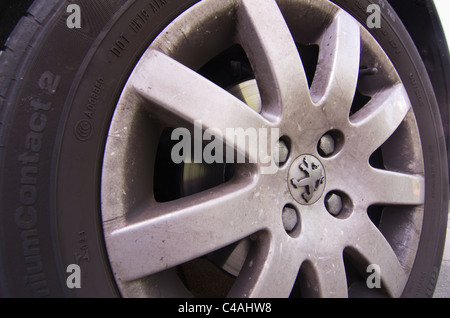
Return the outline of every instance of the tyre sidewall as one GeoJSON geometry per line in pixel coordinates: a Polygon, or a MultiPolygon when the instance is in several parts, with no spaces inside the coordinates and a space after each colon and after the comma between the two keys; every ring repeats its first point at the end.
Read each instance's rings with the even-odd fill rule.
{"type": "Polygon", "coordinates": [[[100,212],[100,183],[103,152],[110,121],[122,89],[135,64],[151,42],[167,24],[196,1],[175,0],[127,1],[117,12],[111,12],[108,1],[82,1],[81,8],[86,17],[80,30],[67,28],[65,24],[68,14],[61,8],[42,33],[40,44],[26,59],[30,62],[22,77],[22,82],[14,87],[15,98],[8,121],[9,126],[4,144],[2,163],[1,192],[2,197],[1,232],[2,285],[5,296],[16,297],[113,297],[119,295],[110,269],[105,250],[100,212]],[[79,265],[81,274],[81,288],[68,289],[66,282],[72,272],[67,273],[66,268],[73,263],[79,265]]]}

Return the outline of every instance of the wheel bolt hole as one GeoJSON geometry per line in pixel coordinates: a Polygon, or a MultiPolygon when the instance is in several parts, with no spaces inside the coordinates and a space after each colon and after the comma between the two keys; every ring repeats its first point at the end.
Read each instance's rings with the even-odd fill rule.
{"type": "Polygon", "coordinates": [[[300,225],[300,221],[299,214],[296,208],[292,205],[288,204],[283,208],[282,215],[282,220],[285,231],[291,236],[297,236],[299,232],[300,225]]]}
{"type": "Polygon", "coordinates": [[[348,218],[353,210],[353,204],[350,198],[345,193],[338,191],[333,191],[328,193],[325,197],[325,206],[329,214],[337,218],[343,219],[348,218]]]}
{"type": "Polygon", "coordinates": [[[344,137],[341,132],[336,130],[332,130],[323,135],[320,139],[318,145],[317,150],[320,156],[327,158],[331,157],[335,155],[340,152],[343,146],[344,141],[344,137]]]}
{"type": "Polygon", "coordinates": [[[283,137],[278,140],[278,141],[275,146],[273,153],[273,158],[276,164],[280,167],[286,164],[286,163],[289,159],[290,153],[290,145],[291,145],[290,141],[287,137],[283,137]]]}

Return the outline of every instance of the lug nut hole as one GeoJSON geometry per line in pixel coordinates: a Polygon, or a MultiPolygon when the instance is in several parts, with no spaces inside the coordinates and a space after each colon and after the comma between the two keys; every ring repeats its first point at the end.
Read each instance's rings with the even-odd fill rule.
{"type": "Polygon", "coordinates": [[[353,204],[351,200],[348,195],[340,191],[332,191],[327,194],[324,201],[326,210],[333,216],[340,219],[344,219],[348,218],[351,214],[353,210],[353,204]]]}
{"type": "Polygon", "coordinates": [[[288,162],[290,155],[290,151],[291,143],[288,137],[283,137],[278,140],[278,141],[273,152],[273,158],[278,167],[282,167],[283,166],[288,162]]]}
{"type": "Polygon", "coordinates": [[[282,220],[285,231],[291,236],[294,237],[298,236],[300,231],[300,218],[299,214],[297,210],[293,205],[289,204],[283,208],[282,215],[282,220]]]}
{"type": "Polygon", "coordinates": [[[319,140],[317,150],[320,156],[324,158],[328,158],[334,156],[342,150],[345,138],[341,131],[335,130],[331,130],[322,136],[319,140]]]}

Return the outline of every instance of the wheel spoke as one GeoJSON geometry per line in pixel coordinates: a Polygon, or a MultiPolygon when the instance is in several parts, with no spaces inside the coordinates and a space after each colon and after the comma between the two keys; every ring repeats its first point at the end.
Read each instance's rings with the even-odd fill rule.
{"type": "MultiPolygon", "coordinates": [[[[369,219],[367,216],[363,222],[361,222],[352,235],[352,241],[347,251],[352,258],[361,261],[360,265],[364,267],[370,265],[377,265],[381,271],[380,276],[382,287],[390,297],[400,297],[406,282],[407,276],[396,255],[392,248],[382,234],[369,219]]],[[[367,268],[362,268],[361,271],[367,271],[367,268]]]]}
{"type": "Polygon", "coordinates": [[[251,186],[237,189],[233,186],[227,186],[212,192],[205,192],[175,201],[157,205],[150,205],[144,208],[124,226],[120,225],[107,237],[109,254],[113,256],[116,275],[123,281],[130,281],[168,269],[212,252],[242,239],[256,232],[264,227],[264,220],[265,216],[255,204],[249,204],[254,194],[251,186]]]}
{"type": "Polygon", "coordinates": [[[333,254],[331,253],[323,257],[318,257],[316,261],[313,264],[314,269],[318,286],[318,291],[317,295],[320,297],[331,298],[345,298],[348,296],[347,289],[347,282],[345,269],[342,254],[338,253],[333,254]]]}
{"type": "Polygon", "coordinates": [[[270,112],[280,113],[282,107],[283,118],[288,118],[294,109],[311,104],[307,79],[298,51],[289,29],[279,9],[275,0],[242,0],[239,7],[238,20],[238,39],[245,50],[254,70],[263,103],[263,110],[270,112]],[[273,112],[273,106],[279,110],[273,112]]]}
{"type": "MultiPolygon", "coordinates": [[[[268,122],[244,103],[210,81],[164,54],[151,49],[141,61],[132,78],[130,85],[134,88],[135,92],[147,101],[144,105],[151,115],[166,121],[177,127],[201,121],[202,130],[214,129],[214,135],[247,155],[256,153],[254,142],[246,145],[244,140],[227,140],[227,129],[252,129],[265,128],[269,126],[268,122]]],[[[231,133],[229,136],[234,137],[231,133]]]]}
{"type": "Polygon", "coordinates": [[[316,74],[311,89],[311,95],[315,104],[321,105],[325,105],[330,118],[338,116],[347,120],[348,116],[356,90],[358,80],[360,61],[360,28],[357,22],[348,14],[341,10],[339,10],[334,21],[323,35],[320,41],[320,50],[318,64],[316,74]]]}
{"type": "Polygon", "coordinates": [[[397,129],[403,121],[411,108],[411,105],[406,91],[402,85],[397,85],[392,88],[386,90],[375,95],[369,103],[350,118],[356,129],[353,138],[354,145],[352,145],[354,149],[358,149],[367,158],[383,144],[397,129]]]}
{"type": "Polygon", "coordinates": [[[363,195],[365,204],[374,205],[420,205],[424,204],[425,196],[425,185],[424,178],[421,176],[405,174],[383,170],[375,169],[371,169],[371,173],[367,177],[368,182],[361,187],[365,193],[363,195]]]}
{"type": "Polygon", "coordinates": [[[230,294],[231,297],[281,298],[285,298],[289,296],[296,279],[302,259],[298,254],[298,249],[293,245],[291,241],[278,237],[278,239],[264,232],[265,242],[260,242],[257,251],[250,254],[246,263],[230,294]]]}

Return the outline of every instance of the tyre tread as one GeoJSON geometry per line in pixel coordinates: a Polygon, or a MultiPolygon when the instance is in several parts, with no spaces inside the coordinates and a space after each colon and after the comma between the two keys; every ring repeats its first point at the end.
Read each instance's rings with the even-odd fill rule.
{"type": "MultiPolygon", "coordinates": [[[[0,50],[0,159],[4,154],[4,142],[6,135],[8,118],[11,113],[14,106],[14,102],[9,102],[13,93],[15,84],[19,79],[22,66],[33,46],[34,41],[41,35],[43,28],[54,15],[59,5],[66,0],[35,0],[28,9],[26,15],[20,18],[13,30],[6,41],[3,50],[0,50]]],[[[8,297],[2,287],[2,278],[0,275],[0,298],[8,297]]],[[[0,262],[0,272],[2,272],[1,268],[2,264],[0,262]]]]}
{"type": "Polygon", "coordinates": [[[27,14],[20,19],[6,41],[4,50],[0,52],[0,151],[4,146],[5,128],[7,120],[8,114],[11,110],[14,104],[8,102],[12,86],[18,81],[22,63],[33,47],[34,41],[40,34],[44,26],[53,16],[60,4],[66,1],[56,0],[35,0],[27,10],[27,14]]]}

